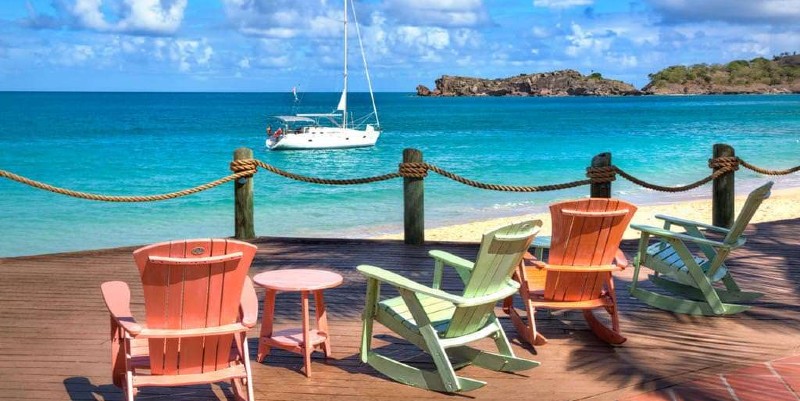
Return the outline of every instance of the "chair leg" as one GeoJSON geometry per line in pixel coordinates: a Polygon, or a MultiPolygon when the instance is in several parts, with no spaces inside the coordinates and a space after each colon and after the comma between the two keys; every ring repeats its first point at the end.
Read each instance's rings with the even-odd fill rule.
{"type": "Polygon", "coordinates": [[[584,309],[582,311],[584,318],[592,331],[599,338],[605,342],[614,345],[618,345],[624,343],[627,339],[619,333],[618,320],[614,329],[615,324],[613,323],[616,313],[616,309],[612,309],[614,313],[611,313],[612,319],[612,328],[608,327],[598,320],[594,314],[592,309],[584,309]]]}
{"type": "MultiPolygon", "coordinates": [[[[631,295],[651,306],[661,309],[677,313],[696,315],[712,316],[716,316],[720,315],[706,302],[681,299],[670,296],[660,294],[640,288],[631,289],[631,295]]],[[[733,314],[748,310],[750,306],[723,303],[723,314],[733,314]]]]}
{"type": "Polygon", "coordinates": [[[374,321],[374,316],[377,303],[379,287],[379,281],[372,279],[368,279],[367,283],[366,304],[362,319],[362,333],[360,349],[360,358],[363,363],[368,363],[369,355],[371,351],[371,344],[374,321]]]}
{"type": "Polygon", "coordinates": [[[252,375],[251,366],[249,358],[249,345],[248,345],[246,333],[242,333],[243,347],[243,361],[245,369],[247,375],[246,379],[247,393],[247,401],[254,401],[254,396],[252,375]]]}
{"type": "Polygon", "coordinates": [[[507,372],[514,372],[526,370],[539,366],[540,362],[525,359],[502,353],[498,354],[480,350],[467,346],[461,346],[448,349],[448,353],[454,357],[465,359],[470,364],[494,371],[507,372]]]}
{"type": "MultiPolygon", "coordinates": [[[[659,287],[684,298],[696,301],[705,301],[706,297],[698,288],[690,286],[670,280],[650,275],[650,281],[659,287]]],[[[745,302],[754,300],[759,298],[764,295],[761,293],[736,291],[726,290],[715,288],[717,295],[723,303],[740,302],[745,302]]]]}
{"type": "Polygon", "coordinates": [[[124,391],[126,396],[126,400],[129,401],[134,401],[135,391],[136,391],[133,385],[132,375],[132,371],[129,369],[126,373],[125,378],[126,376],[126,384],[124,387],[124,391]]]}
{"type": "Polygon", "coordinates": [[[447,355],[445,350],[438,341],[438,335],[435,329],[429,323],[427,325],[420,327],[420,331],[426,343],[428,350],[433,359],[435,365],[445,387],[448,392],[455,392],[460,391],[458,380],[453,367],[447,355]]]}
{"type": "Polygon", "coordinates": [[[536,346],[547,344],[547,338],[537,331],[535,320],[535,309],[527,298],[523,298],[523,302],[525,305],[527,323],[514,307],[512,306],[509,310],[508,314],[513,324],[521,339],[529,344],[536,346]]]}
{"type": "Polygon", "coordinates": [[[124,339],[122,330],[114,318],[111,318],[111,345],[112,367],[112,381],[115,386],[121,388],[125,385],[126,361],[126,351],[124,345],[125,339],[124,339]]]}
{"type": "Polygon", "coordinates": [[[615,292],[615,288],[612,275],[609,272],[607,278],[605,285],[605,290],[606,304],[604,308],[609,314],[611,318],[611,329],[601,323],[594,314],[593,309],[586,309],[582,310],[584,318],[589,326],[596,336],[605,342],[614,345],[618,345],[624,343],[627,339],[621,335],[618,311],[618,305],[615,292]]]}
{"type": "Polygon", "coordinates": [[[471,364],[495,371],[513,372],[530,369],[541,365],[538,362],[516,357],[511,347],[511,345],[499,321],[495,318],[493,323],[497,329],[492,337],[498,349],[499,353],[496,354],[476,349],[465,345],[448,349],[448,353],[454,357],[466,360],[471,364]]]}
{"type": "MultiPolygon", "coordinates": [[[[367,358],[367,363],[377,371],[391,379],[404,384],[419,388],[446,393],[453,392],[445,386],[439,373],[420,369],[370,351],[367,358]]],[[[460,377],[456,377],[458,385],[458,391],[463,392],[474,390],[484,386],[486,382],[460,377]]]]}

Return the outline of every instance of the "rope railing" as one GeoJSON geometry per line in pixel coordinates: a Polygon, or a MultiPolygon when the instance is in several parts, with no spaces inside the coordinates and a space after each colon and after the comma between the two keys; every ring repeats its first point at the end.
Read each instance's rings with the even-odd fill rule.
{"type": "Polygon", "coordinates": [[[404,240],[406,244],[420,245],[424,243],[424,180],[431,172],[464,185],[487,190],[524,193],[554,191],[590,185],[590,197],[611,197],[611,184],[619,176],[638,186],[661,192],[679,192],[691,190],[713,181],[712,192],[712,204],[713,224],[722,227],[729,227],[733,220],[734,208],[734,173],[741,166],[761,174],[770,175],[785,175],[800,171],[800,166],[779,170],[772,170],[756,166],[736,157],[733,148],[725,144],[715,144],[712,158],[708,160],[708,167],[713,170],[709,175],[691,183],[679,186],[668,186],[655,184],[633,175],[611,163],[611,153],[603,153],[596,155],[585,172],[585,179],[555,184],[528,186],[487,183],[464,177],[431,163],[424,162],[420,150],[406,148],[403,153],[403,162],[398,165],[396,171],[368,177],[337,179],[315,177],[293,173],[254,158],[251,148],[239,148],[234,153],[234,159],[229,166],[231,174],[207,183],[179,191],[162,194],[129,196],[97,194],[66,189],[35,180],[4,170],[0,170],[0,177],[51,192],[82,199],[110,202],[148,202],[172,199],[197,193],[234,180],[234,215],[235,237],[239,239],[255,239],[253,203],[253,180],[249,180],[261,169],[288,179],[319,185],[359,185],[403,178],[404,228],[404,240]]]}
{"type": "Polygon", "coordinates": [[[510,185],[486,183],[466,178],[430,163],[422,162],[407,162],[399,164],[398,171],[369,177],[344,179],[331,179],[307,176],[293,173],[279,168],[257,159],[235,160],[229,164],[232,174],[210,182],[190,188],[165,194],[128,196],[95,194],[62,188],[24,177],[5,170],[0,170],[0,176],[36,188],[64,195],[83,199],[110,202],[146,202],[172,199],[197,193],[240,178],[252,177],[260,168],[285,178],[308,183],[326,185],[357,185],[384,181],[399,178],[426,178],[429,171],[451,180],[473,187],[487,190],[511,192],[540,192],[562,190],[597,183],[613,182],[618,175],[635,184],[652,190],[666,192],[681,192],[694,189],[724,175],[738,170],[740,165],[758,173],[768,175],[785,175],[800,171],[800,166],[779,170],[770,170],[753,165],[737,157],[720,157],[709,159],[708,166],[715,171],[707,176],[692,183],[680,186],[666,186],[654,184],[637,177],[614,165],[602,167],[590,167],[586,169],[586,179],[556,184],[529,186],[510,185]]]}
{"type": "Polygon", "coordinates": [[[159,201],[177,198],[197,193],[243,177],[251,176],[251,172],[240,172],[191,188],[164,194],[127,196],[121,195],[108,195],[89,193],[62,188],[24,177],[4,170],[0,170],[0,176],[32,187],[72,197],[89,200],[124,203],[143,202],[159,201]]]}

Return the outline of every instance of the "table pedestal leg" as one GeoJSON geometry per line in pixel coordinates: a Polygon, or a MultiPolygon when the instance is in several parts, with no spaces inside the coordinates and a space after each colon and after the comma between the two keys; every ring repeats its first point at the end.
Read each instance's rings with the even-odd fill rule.
{"type": "Polygon", "coordinates": [[[302,346],[304,357],[305,373],[308,378],[311,374],[311,354],[313,351],[313,345],[311,340],[309,322],[309,310],[308,291],[301,291],[302,317],[303,342],[302,346]]]}
{"type": "Polygon", "coordinates": [[[265,339],[271,337],[273,332],[273,321],[275,304],[276,292],[275,290],[267,289],[264,301],[264,309],[258,347],[257,360],[260,364],[270,351],[270,346],[266,343],[265,339]]]}
{"type": "Polygon", "coordinates": [[[325,334],[325,341],[321,345],[326,358],[330,357],[331,353],[331,347],[330,343],[329,330],[327,322],[327,316],[323,293],[322,289],[314,292],[315,302],[315,309],[317,329],[325,334]]]}

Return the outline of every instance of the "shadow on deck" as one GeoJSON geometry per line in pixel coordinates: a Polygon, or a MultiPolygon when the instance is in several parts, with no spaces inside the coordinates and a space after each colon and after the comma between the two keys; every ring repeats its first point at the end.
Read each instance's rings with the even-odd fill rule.
{"type": "MultiPolygon", "coordinates": [[[[467,366],[462,375],[489,382],[484,388],[455,397],[411,388],[385,379],[358,360],[360,316],[364,303],[365,281],[353,268],[363,262],[394,270],[422,282],[430,282],[433,267],[426,251],[441,248],[472,260],[477,244],[440,243],[417,247],[391,241],[261,238],[255,242],[260,247],[250,275],[271,269],[314,268],[335,270],[345,277],[343,286],[326,291],[333,355],[327,362],[316,354],[310,380],[301,373],[302,356],[275,349],[263,364],[253,363],[256,400],[347,399],[447,399],[454,398],[499,399],[523,398],[540,400],[619,399],[800,352],[800,219],[750,225],[748,244],[729,259],[732,272],[744,289],[767,293],[747,312],[722,318],[684,316],[651,308],[626,295],[632,269],[616,276],[623,330],[629,341],[620,347],[612,347],[598,341],[588,330],[579,312],[538,312],[539,329],[550,339],[550,344],[534,349],[520,346],[509,320],[501,319],[519,355],[543,362],[541,367],[519,374],[504,374],[467,366]]],[[[0,399],[87,400],[121,400],[122,394],[110,382],[110,351],[107,314],[98,288],[103,281],[122,280],[132,285],[134,315],[143,316],[141,288],[131,254],[133,247],[75,253],[0,259],[0,399]]],[[[207,385],[181,388],[145,388],[136,399],[147,400],[191,399],[196,400],[232,399],[228,386],[207,385]]],[[[299,322],[299,295],[290,293],[277,296],[276,329],[293,326],[299,322]]],[[[375,345],[401,359],[427,360],[423,354],[378,327],[377,334],[384,334],[375,345]]],[[[454,273],[445,276],[445,288],[458,288],[454,273]]],[[[633,256],[636,241],[625,241],[622,249],[633,256]]],[[[257,329],[250,332],[251,353],[255,354],[257,329]]]]}

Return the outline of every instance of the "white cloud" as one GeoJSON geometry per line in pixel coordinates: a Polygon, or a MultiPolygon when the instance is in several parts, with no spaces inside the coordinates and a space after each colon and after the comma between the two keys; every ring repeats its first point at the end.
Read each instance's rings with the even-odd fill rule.
{"type": "Polygon", "coordinates": [[[118,7],[112,7],[116,12],[109,16],[104,13],[103,0],[76,0],[74,5],[68,10],[74,19],[74,24],[81,28],[102,32],[165,35],[171,34],[177,31],[183,19],[188,0],[174,0],[170,1],[158,0],[122,0],[118,7]]]}
{"type": "Polygon", "coordinates": [[[796,21],[800,20],[800,0],[705,0],[701,1],[679,0],[647,0],[655,10],[662,14],[667,22],[674,23],[681,23],[695,21],[721,21],[738,24],[761,23],[798,25],[796,21]]]}
{"type": "Polygon", "coordinates": [[[100,9],[102,5],[102,0],[76,0],[76,2],[71,10],[77,21],[82,27],[95,30],[106,30],[109,28],[109,24],[105,20],[105,18],[100,9]]]}
{"type": "Polygon", "coordinates": [[[201,70],[207,70],[212,68],[211,64],[215,51],[205,38],[199,39],[184,39],[141,37],[122,35],[104,36],[102,41],[89,44],[71,44],[61,43],[54,46],[52,50],[45,48],[38,50],[39,57],[52,64],[66,66],[89,66],[99,69],[110,68],[143,70],[165,64],[185,73],[201,70]]]}
{"type": "Polygon", "coordinates": [[[169,52],[170,60],[177,64],[181,72],[190,72],[194,66],[207,67],[214,52],[212,47],[208,45],[206,39],[196,40],[190,40],[179,39],[170,41],[169,52]]]}
{"type": "Polygon", "coordinates": [[[385,13],[402,25],[448,27],[476,27],[490,24],[491,20],[482,0],[386,0],[384,7],[385,13]]]}
{"type": "Polygon", "coordinates": [[[306,37],[319,38],[342,37],[342,15],[343,11],[341,3],[332,4],[325,0],[308,0],[304,1],[284,0],[223,0],[224,9],[228,20],[239,32],[245,35],[269,38],[283,38],[306,37]]]}
{"type": "Polygon", "coordinates": [[[594,0],[534,0],[532,4],[536,7],[548,8],[553,9],[564,9],[579,6],[587,6],[593,4],[594,0]]]}
{"type": "Polygon", "coordinates": [[[124,3],[128,6],[128,11],[125,16],[117,25],[117,29],[124,32],[141,32],[165,34],[173,33],[180,27],[188,0],[174,0],[169,4],[162,0],[125,0],[124,3]]]}
{"type": "Polygon", "coordinates": [[[571,26],[572,34],[566,36],[566,40],[571,44],[565,49],[565,53],[569,56],[576,57],[588,52],[590,53],[599,54],[607,50],[611,47],[611,39],[602,37],[598,37],[594,32],[584,30],[580,25],[573,23],[571,26]]]}

